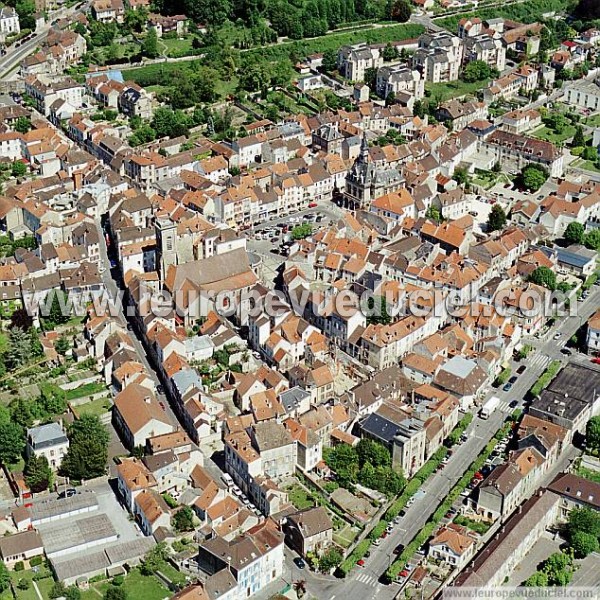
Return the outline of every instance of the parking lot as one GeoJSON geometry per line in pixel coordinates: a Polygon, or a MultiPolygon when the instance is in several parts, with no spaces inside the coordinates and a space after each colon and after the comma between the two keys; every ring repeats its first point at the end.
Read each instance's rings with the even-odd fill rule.
{"type": "Polygon", "coordinates": [[[293,242],[291,231],[294,227],[308,223],[312,226],[313,232],[329,227],[337,217],[337,211],[342,212],[331,204],[325,207],[319,206],[288,217],[277,219],[263,223],[243,232],[248,241],[248,250],[257,254],[263,259],[262,269],[264,283],[271,284],[277,276],[281,265],[289,255],[293,242]]]}

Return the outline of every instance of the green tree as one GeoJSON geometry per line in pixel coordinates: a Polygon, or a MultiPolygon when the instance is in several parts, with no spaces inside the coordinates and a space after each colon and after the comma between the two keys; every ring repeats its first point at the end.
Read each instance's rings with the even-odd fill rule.
{"type": "Polygon", "coordinates": [[[143,575],[154,575],[164,564],[168,555],[167,549],[165,544],[162,542],[155,546],[145,555],[141,565],[141,571],[143,575]]]}
{"type": "Polygon", "coordinates": [[[103,596],[105,600],[127,600],[128,596],[126,590],[122,587],[118,587],[111,585],[105,591],[103,596]]]}
{"type": "Polygon", "coordinates": [[[49,292],[45,299],[42,308],[42,322],[45,329],[53,329],[58,325],[67,323],[71,317],[68,297],[66,293],[59,289],[54,289],[49,292]],[[50,302],[50,306],[48,308],[48,302],[50,302]],[[47,316],[43,314],[47,311],[47,316]]]}
{"type": "Polygon", "coordinates": [[[52,599],[54,599],[65,596],[66,586],[61,582],[59,581],[54,583],[50,591],[49,596],[52,599]]]}
{"type": "Polygon", "coordinates": [[[600,229],[595,229],[585,234],[583,241],[584,244],[587,248],[595,250],[600,250],[600,229]]]}
{"type": "Polygon", "coordinates": [[[336,547],[331,547],[319,558],[319,570],[325,573],[329,572],[334,568],[340,565],[343,559],[343,556],[340,550],[336,547]]]}
{"type": "Polygon", "coordinates": [[[232,3],[228,0],[184,0],[183,4],[184,12],[187,16],[196,22],[211,26],[218,26],[223,24],[232,14],[232,3]]]}
{"type": "Polygon", "coordinates": [[[600,416],[594,416],[589,419],[586,426],[586,448],[592,452],[596,454],[600,453],[600,416]]]}
{"type": "Polygon", "coordinates": [[[17,369],[31,360],[32,355],[31,350],[31,337],[27,331],[19,327],[12,327],[9,329],[8,350],[9,350],[6,354],[7,367],[11,370],[17,369]]]}
{"type": "Polygon", "coordinates": [[[453,175],[453,179],[460,185],[468,185],[470,178],[467,169],[462,167],[455,168],[453,175]]]}
{"type": "Polygon", "coordinates": [[[391,18],[399,22],[403,23],[407,22],[410,18],[412,13],[412,8],[407,0],[394,0],[391,6],[390,14],[391,18]]]}
{"type": "Polygon", "coordinates": [[[0,562],[0,592],[4,592],[9,588],[10,584],[10,574],[4,562],[0,562]]]}
{"type": "Polygon", "coordinates": [[[27,117],[22,116],[18,118],[15,122],[14,126],[14,130],[20,133],[25,134],[31,129],[32,125],[31,120],[27,117]]]}
{"type": "Polygon", "coordinates": [[[548,557],[544,562],[543,568],[544,572],[548,573],[560,571],[566,569],[571,565],[572,561],[571,557],[566,554],[562,552],[555,552],[548,557]]]}
{"type": "Polygon", "coordinates": [[[11,463],[17,462],[20,458],[25,447],[25,438],[23,429],[19,424],[9,421],[0,421],[0,462],[5,465],[11,463]]]}
{"type": "Polygon", "coordinates": [[[381,296],[376,296],[368,298],[367,307],[370,313],[367,317],[367,322],[370,324],[389,324],[392,319],[387,307],[385,297],[381,296]]]}
{"type": "Polygon", "coordinates": [[[184,506],[176,512],[172,519],[173,526],[177,532],[193,531],[194,527],[193,512],[189,506],[184,506]]]}
{"type": "Polygon", "coordinates": [[[424,118],[426,112],[425,107],[422,101],[417,99],[414,103],[413,108],[413,112],[414,116],[416,116],[420,118],[424,118]]]}
{"type": "Polygon", "coordinates": [[[600,19],[600,4],[598,4],[597,0],[579,0],[579,1],[575,10],[575,14],[583,20],[587,20],[600,19]]]}
{"type": "Polygon", "coordinates": [[[576,558],[584,558],[594,552],[598,552],[600,545],[597,537],[584,531],[577,531],[572,535],[570,542],[575,554],[576,558]]]}
{"type": "Polygon", "coordinates": [[[365,69],[364,79],[364,83],[369,86],[370,90],[375,90],[376,88],[377,72],[377,68],[372,67],[365,69]]]}
{"type": "Polygon", "coordinates": [[[186,115],[180,111],[174,111],[165,107],[160,107],[155,110],[151,126],[159,138],[166,137],[174,138],[181,136],[187,136],[189,132],[186,115]]]}
{"type": "Polygon", "coordinates": [[[24,591],[28,590],[31,585],[30,579],[22,578],[18,580],[17,587],[20,590],[24,591]]]}
{"type": "Polygon", "coordinates": [[[575,532],[582,531],[588,533],[598,538],[600,537],[600,513],[590,508],[575,508],[570,512],[567,527],[567,531],[571,540],[575,532]]]}
{"type": "Polygon", "coordinates": [[[152,27],[148,31],[142,43],[141,51],[143,55],[151,59],[156,59],[159,55],[158,38],[157,34],[156,29],[152,27]]]}
{"type": "Polygon", "coordinates": [[[468,83],[486,80],[493,74],[489,66],[485,61],[476,60],[468,63],[463,72],[463,80],[468,83]]]}
{"type": "Polygon", "coordinates": [[[271,76],[271,71],[269,63],[264,60],[254,60],[242,66],[239,79],[239,85],[240,89],[252,92],[260,91],[264,95],[270,86],[271,76]]]}
{"type": "Polygon", "coordinates": [[[427,219],[433,220],[435,222],[439,224],[443,221],[443,217],[440,209],[436,206],[431,205],[427,210],[425,215],[427,219]]]}
{"type": "Polygon", "coordinates": [[[382,58],[383,56],[384,61],[392,61],[398,58],[398,52],[397,48],[393,46],[388,42],[385,47],[382,53],[382,58]]]}
{"type": "Polygon", "coordinates": [[[65,594],[65,596],[66,600],[80,600],[81,598],[81,590],[76,586],[70,586],[66,589],[65,594]]]}
{"type": "Polygon", "coordinates": [[[69,448],[62,462],[61,470],[68,476],[76,480],[91,479],[105,474],[108,454],[109,433],[96,415],[85,414],[73,423],[68,429],[69,448]]]}
{"type": "Polygon", "coordinates": [[[358,455],[356,449],[347,444],[341,444],[328,450],[324,455],[327,464],[337,475],[340,482],[344,481],[350,483],[355,482],[358,471],[358,455]]]}
{"type": "Polygon", "coordinates": [[[125,11],[124,20],[125,27],[131,32],[142,33],[144,30],[147,22],[148,12],[145,7],[139,7],[135,10],[129,9],[125,11]]]}
{"type": "Polygon", "coordinates": [[[596,163],[598,160],[598,152],[597,148],[589,146],[585,146],[581,155],[584,160],[596,163]]]}
{"type": "Polygon", "coordinates": [[[306,238],[312,235],[313,229],[312,225],[309,223],[303,223],[305,224],[298,225],[293,228],[291,233],[293,240],[298,240],[306,238]]]}
{"type": "Polygon", "coordinates": [[[489,214],[487,224],[488,231],[498,231],[504,229],[507,221],[507,217],[505,212],[503,208],[498,204],[494,204],[489,214]]]}
{"type": "Polygon", "coordinates": [[[538,191],[546,181],[548,177],[548,173],[544,168],[539,165],[534,164],[530,164],[523,169],[521,175],[521,179],[524,187],[531,191],[538,191]]]}
{"type": "Polygon", "coordinates": [[[327,49],[323,54],[322,69],[326,72],[330,73],[337,69],[337,52],[333,49],[327,49]]]}
{"type": "Polygon", "coordinates": [[[52,479],[52,472],[49,466],[48,461],[45,456],[39,456],[31,455],[25,464],[24,473],[25,480],[32,492],[37,493],[48,489],[52,479]]]}
{"type": "Polygon", "coordinates": [[[571,146],[574,147],[581,147],[585,146],[585,141],[583,128],[581,125],[577,126],[576,131],[573,138],[571,146]]]}
{"type": "Polygon", "coordinates": [[[526,587],[548,587],[548,575],[544,572],[537,572],[532,575],[522,584],[526,587]]]}
{"type": "Polygon", "coordinates": [[[55,349],[59,354],[63,356],[67,353],[70,348],[70,342],[68,337],[62,334],[55,343],[55,349]]]}
{"type": "Polygon", "coordinates": [[[364,463],[368,462],[375,467],[379,466],[383,466],[387,467],[391,466],[391,458],[389,450],[381,444],[367,438],[363,438],[359,442],[356,447],[357,454],[359,459],[359,464],[363,465],[364,463]]]}
{"type": "Polygon", "coordinates": [[[11,175],[14,177],[22,177],[26,175],[27,171],[27,167],[25,163],[19,160],[15,160],[12,164],[11,171],[11,175]]]}
{"type": "Polygon", "coordinates": [[[570,222],[565,231],[564,236],[565,241],[569,244],[581,244],[583,241],[585,233],[585,228],[581,223],[575,222],[570,222]]]}
{"type": "Polygon", "coordinates": [[[543,286],[552,291],[556,289],[556,275],[549,267],[541,266],[535,269],[529,276],[529,281],[537,285],[543,286]]]}

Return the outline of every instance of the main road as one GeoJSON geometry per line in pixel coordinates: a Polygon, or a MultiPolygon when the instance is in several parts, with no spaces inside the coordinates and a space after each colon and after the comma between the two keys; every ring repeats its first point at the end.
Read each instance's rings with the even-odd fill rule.
{"type": "Polygon", "coordinates": [[[467,430],[467,441],[457,447],[445,468],[428,479],[422,487],[417,499],[391,533],[378,547],[372,545],[370,557],[366,559],[364,567],[355,567],[347,577],[343,580],[323,576],[297,569],[288,555],[288,570],[293,581],[306,580],[308,591],[315,597],[331,600],[392,600],[400,590],[397,584],[385,585],[379,582],[380,577],[388,568],[395,557],[393,551],[398,544],[408,545],[420,531],[450,490],[458,481],[500,427],[512,410],[508,405],[510,401],[517,400],[518,406],[522,407],[527,393],[552,360],[561,360],[566,363],[568,358],[559,351],[600,305],[600,287],[594,285],[586,302],[577,303],[577,315],[561,318],[542,340],[527,340],[534,348],[525,363],[528,368],[518,379],[510,391],[492,390],[489,395],[499,396],[501,400],[500,407],[485,421],[476,416],[467,430]],[[561,333],[560,339],[553,339],[557,331],[561,333]]]}
{"type": "Polygon", "coordinates": [[[8,77],[13,70],[19,65],[21,61],[34,51],[45,40],[52,25],[51,19],[55,20],[68,17],[80,12],[86,13],[88,6],[88,1],[78,8],[73,7],[58,10],[50,15],[46,24],[37,30],[31,39],[18,46],[13,45],[9,46],[6,53],[0,57],[0,80],[8,77]]]}

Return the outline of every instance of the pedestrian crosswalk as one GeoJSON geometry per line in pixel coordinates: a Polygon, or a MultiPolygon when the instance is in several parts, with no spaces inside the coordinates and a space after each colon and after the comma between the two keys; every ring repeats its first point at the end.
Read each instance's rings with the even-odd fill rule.
{"type": "Polygon", "coordinates": [[[541,354],[536,354],[527,359],[523,364],[526,364],[528,369],[536,369],[540,367],[545,367],[549,360],[548,356],[541,354]]]}
{"type": "Polygon", "coordinates": [[[498,406],[498,409],[503,412],[512,412],[513,409],[509,406],[509,401],[501,401],[498,406]]]}
{"type": "Polygon", "coordinates": [[[376,585],[378,581],[377,579],[378,578],[373,575],[366,572],[362,572],[357,576],[356,580],[361,583],[363,583],[367,585],[372,586],[376,585]]]}

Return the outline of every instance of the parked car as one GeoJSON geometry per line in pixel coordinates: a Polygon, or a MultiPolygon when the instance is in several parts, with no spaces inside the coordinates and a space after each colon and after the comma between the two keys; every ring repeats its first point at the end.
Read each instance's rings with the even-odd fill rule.
{"type": "Polygon", "coordinates": [[[520,365],[516,372],[520,375],[520,374],[524,373],[527,368],[527,366],[525,365],[520,365]]]}
{"type": "Polygon", "coordinates": [[[510,408],[514,408],[518,405],[518,401],[516,400],[514,400],[510,402],[509,405],[510,408]]]}
{"type": "Polygon", "coordinates": [[[67,488],[66,490],[60,493],[59,492],[58,498],[61,499],[70,498],[76,495],[77,494],[77,490],[73,488],[67,488]]]}
{"type": "Polygon", "coordinates": [[[312,202],[308,204],[308,208],[315,208],[319,205],[316,202],[312,202]]]}
{"type": "Polygon", "coordinates": [[[399,544],[394,548],[393,553],[397,555],[401,554],[404,551],[405,547],[403,544],[399,544]]]}
{"type": "Polygon", "coordinates": [[[507,392],[511,390],[513,386],[513,384],[509,382],[507,382],[502,388],[504,392],[507,392]]]}
{"type": "Polygon", "coordinates": [[[293,560],[294,564],[301,570],[305,568],[306,564],[303,559],[299,557],[295,557],[293,560]]]}

